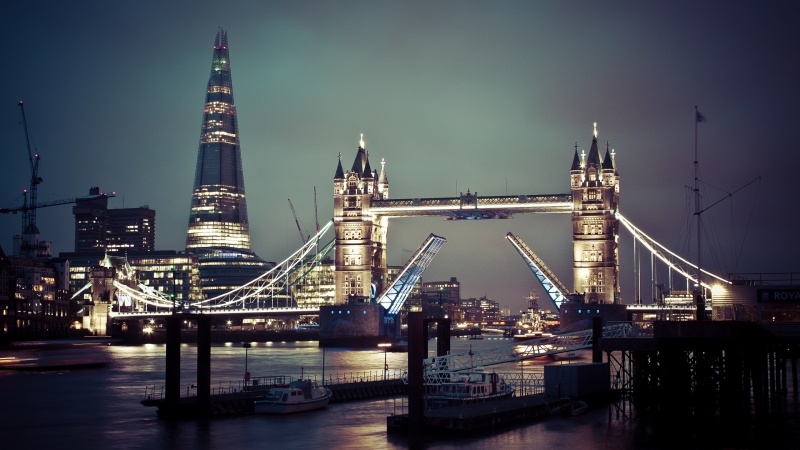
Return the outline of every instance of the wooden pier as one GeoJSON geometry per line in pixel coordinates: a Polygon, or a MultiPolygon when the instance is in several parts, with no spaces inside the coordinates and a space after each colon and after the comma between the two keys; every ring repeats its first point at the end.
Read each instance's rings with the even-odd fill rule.
{"type": "MultiPolygon", "coordinates": [[[[225,416],[249,414],[254,413],[253,401],[265,397],[269,389],[275,385],[274,383],[260,383],[253,385],[248,385],[241,389],[234,392],[227,392],[210,395],[208,408],[201,408],[198,396],[191,396],[181,397],[174,412],[169,409],[166,398],[160,395],[149,394],[149,398],[141,401],[142,406],[156,407],[159,417],[181,418],[192,418],[214,416],[225,416]]],[[[330,403],[354,401],[407,394],[407,385],[398,379],[390,380],[368,381],[326,385],[334,393],[330,403]]]]}

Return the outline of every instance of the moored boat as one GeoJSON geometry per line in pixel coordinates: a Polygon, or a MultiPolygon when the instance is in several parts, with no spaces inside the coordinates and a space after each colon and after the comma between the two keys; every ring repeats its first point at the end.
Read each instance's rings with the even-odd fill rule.
{"type": "Polygon", "coordinates": [[[299,380],[292,382],[285,386],[279,386],[271,388],[266,398],[254,401],[254,409],[256,413],[279,414],[288,414],[319,409],[326,407],[330,401],[333,395],[331,390],[326,387],[318,385],[315,381],[305,380],[299,380]]]}
{"type": "Polygon", "coordinates": [[[486,372],[479,368],[470,372],[454,374],[454,379],[451,381],[426,385],[426,402],[428,409],[430,409],[474,403],[512,397],[515,391],[513,386],[509,384],[498,374],[494,372],[486,372]]]}

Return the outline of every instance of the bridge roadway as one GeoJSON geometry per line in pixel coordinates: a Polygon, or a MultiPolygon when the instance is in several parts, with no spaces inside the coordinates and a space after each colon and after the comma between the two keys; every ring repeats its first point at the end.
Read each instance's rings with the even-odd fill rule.
{"type": "MultiPolygon", "coordinates": [[[[210,308],[185,308],[177,310],[177,314],[201,314],[235,316],[280,316],[303,315],[319,315],[319,307],[285,307],[263,308],[210,308]]],[[[167,317],[174,313],[170,310],[163,311],[121,312],[114,311],[110,312],[109,316],[114,319],[123,319],[127,318],[136,319],[167,317]]]]}
{"type": "MultiPolygon", "coordinates": [[[[198,308],[189,307],[178,310],[178,314],[203,314],[220,315],[243,316],[280,316],[303,315],[319,315],[319,307],[279,307],[257,308],[216,308],[212,307],[198,308]]],[[[694,306],[677,305],[671,306],[647,305],[627,305],[627,309],[632,312],[662,312],[666,311],[679,312],[691,312],[695,310],[694,306]]],[[[111,311],[108,315],[112,318],[147,318],[166,317],[172,314],[171,308],[163,307],[164,311],[143,311],[125,312],[111,311]]],[[[710,304],[706,309],[710,309],[710,304]]]]}
{"type": "Polygon", "coordinates": [[[518,213],[571,213],[573,209],[573,198],[570,194],[498,196],[481,197],[476,194],[467,193],[459,197],[445,198],[423,198],[380,200],[373,200],[369,212],[377,216],[390,217],[444,216],[448,219],[457,220],[509,218],[518,213]]]}

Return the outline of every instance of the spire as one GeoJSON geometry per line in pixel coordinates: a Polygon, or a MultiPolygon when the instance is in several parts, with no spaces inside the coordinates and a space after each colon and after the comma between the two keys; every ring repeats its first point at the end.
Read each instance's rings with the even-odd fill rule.
{"type": "Polygon", "coordinates": [[[364,165],[364,170],[362,176],[364,178],[373,178],[373,175],[371,167],[369,162],[368,155],[369,157],[368,152],[365,152],[366,156],[365,162],[364,165]]]}
{"type": "Polygon", "coordinates": [[[611,153],[609,150],[609,145],[607,141],[606,147],[606,151],[602,164],[602,169],[605,170],[615,170],[613,158],[611,157],[611,153]]]}
{"type": "Polygon", "coordinates": [[[387,185],[388,183],[388,179],[387,174],[385,168],[385,161],[382,157],[381,162],[381,169],[378,181],[379,184],[383,185],[387,185]]]}
{"type": "Polygon", "coordinates": [[[578,154],[578,145],[576,141],[574,148],[575,148],[573,162],[572,161],[571,171],[580,171],[581,169],[581,163],[580,158],[578,154]]]}
{"type": "Polygon", "coordinates": [[[344,174],[341,162],[341,151],[338,156],[338,162],[336,171],[334,179],[342,179],[344,178],[344,174]]]}
{"type": "Polygon", "coordinates": [[[351,170],[352,172],[356,172],[359,176],[363,176],[365,170],[365,166],[367,162],[367,157],[364,144],[363,138],[363,134],[362,132],[356,157],[353,163],[351,170]]]}
{"type": "Polygon", "coordinates": [[[597,142],[597,124],[595,121],[592,143],[586,163],[587,167],[593,165],[599,168],[601,165],[600,157],[597,142]]]}

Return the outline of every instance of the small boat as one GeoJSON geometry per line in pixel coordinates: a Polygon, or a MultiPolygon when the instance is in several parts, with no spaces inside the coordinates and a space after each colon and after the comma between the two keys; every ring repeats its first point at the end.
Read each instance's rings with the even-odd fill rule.
{"type": "Polygon", "coordinates": [[[279,386],[271,388],[266,398],[254,401],[254,409],[256,413],[279,414],[288,414],[319,409],[326,407],[332,398],[332,392],[328,387],[320,386],[314,381],[306,380],[299,380],[292,382],[285,386],[279,386]]]}
{"type": "Polygon", "coordinates": [[[451,381],[426,385],[426,401],[428,409],[432,409],[494,400],[513,397],[515,390],[512,385],[505,383],[504,379],[498,374],[493,372],[489,373],[479,368],[467,373],[454,374],[455,378],[451,381]]]}

